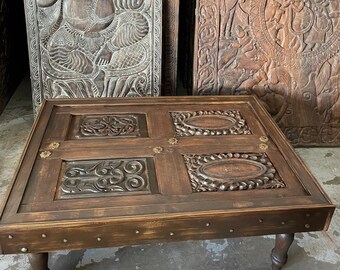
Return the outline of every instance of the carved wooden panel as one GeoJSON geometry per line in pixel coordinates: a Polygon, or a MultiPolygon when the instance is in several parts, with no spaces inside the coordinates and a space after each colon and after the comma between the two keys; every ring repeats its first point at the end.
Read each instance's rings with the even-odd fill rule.
{"type": "Polygon", "coordinates": [[[300,0],[296,1],[280,0],[198,0],[197,5],[196,34],[195,39],[194,94],[199,95],[229,95],[252,94],[257,95],[293,144],[298,145],[340,145],[340,26],[340,4],[338,0],[300,0]]]}
{"type": "Polygon", "coordinates": [[[232,135],[243,135],[252,134],[244,119],[241,115],[239,111],[194,111],[192,112],[171,112],[171,114],[176,132],[176,136],[209,136],[232,135]]]}
{"type": "Polygon", "coordinates": [[[151,193],[150,182],[151,180],[154,184],[156,180],[149,176],[148,169],[149,163],[154,162],[149,158],[123,159],[98,160],[65,162],[63,166],[62,177],[59,184],[58,197],[62,199],[72,199],[72,198],[100,196],[104,193],[108,193],[111,195],[130,195],[134,192],[143,193],[151,193]]]}
{"type": "Polygon", "coordinates": [[[163,52],[162,71],[162,93],[165,95],[176,95],[177,77],[177,70],[178,48],[179,22],[179,14],[180,0],[164,0],[163,3],[163,46],[162,54],[163,52]]]}
{"type": "Polygon", "coordinates": [[[159,95],[161,79],[162,0],[106,0],[102,1],[88,0],[25,0],[26,16],[34,106],[38,106],[44,98],[79,97],[105,97],[159,95]]]}
{"type": "Polygon", "coordinates": [[[190,178],[192,189],[195,192],[229,191],[233,191],[259,189],[285,188],[285,184],[270,161],[265,153],[220,153],[222,154],[200,155],[184,155],[184,159],[187,167],[190,178]]]}

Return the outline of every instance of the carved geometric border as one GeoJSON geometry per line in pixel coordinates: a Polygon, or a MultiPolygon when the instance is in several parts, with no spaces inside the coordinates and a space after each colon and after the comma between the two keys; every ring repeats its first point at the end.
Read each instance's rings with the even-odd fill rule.
{"type": "Polygon", "coordinates": [[[220,154],[196,155],[187,154],[183,155],[184,160],[187,168],[193,192],[234,191],[260,189],[273,189],[284,188],[286,186],[268,157],[265,153],[218,153],[220,154]]]}

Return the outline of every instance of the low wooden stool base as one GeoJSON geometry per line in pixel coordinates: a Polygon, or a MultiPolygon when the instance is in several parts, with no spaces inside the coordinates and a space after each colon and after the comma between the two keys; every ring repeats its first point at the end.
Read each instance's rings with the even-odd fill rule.
{"type": "Polygon", "coordinates": [[[328,228],[335,207],[291,147],[282,133],[256,98],[248,96],[218,97],[169,97],[149,98],[50,100],[44,103],[35,123],[13,181],[9,188],[6,200],[0,209],[0,249],[2,254],[21,253],[32,253],[30,261],[34,269],[47,269],[48,252],[60,250],[71,250],[190,240],[197,240],[277,234],[276,243],[272,253],[272,269],[280,269],[287,262],[287,252],[296,232],[320,231],[328,228]]]}

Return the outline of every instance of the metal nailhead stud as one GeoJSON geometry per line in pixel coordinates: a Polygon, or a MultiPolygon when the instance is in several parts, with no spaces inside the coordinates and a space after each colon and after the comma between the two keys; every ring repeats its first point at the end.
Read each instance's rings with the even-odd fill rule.
{"type": "Polygon", "coordinates": [[[305,224],[305,228],[309,229],[310,228],[310,224],[305,224]]]}
{"type": "Polygon", "coordinates": [[[63,239],[63,242],[66,243],[69,241],[67,239],[63,239]]]}
{"type": "Polygon", "coordinates": [[[135,233],[138,234],[141,232],[138,230],[136,230],[135,233]]]}
{"type": "Polygon", "coordinates": [[[42,238],[46,238],[48,236],[46,234],[42,234],[41,236],[42,238]]]}
{"type": "Polygon", "coordinates": [[[263,219],[259,219],[259,221],[258,219],[259,223],[263,223],[263,219]]]}
{"type": "Polygon", "coordinates": [[[99,236],[97,239],[98,243],[99,242],[102,240],[99,236]]]}
{"type": "Polygon", "coordinates": [[[234,229],[231,229],[229,230],[231,234],[232,233],[234,232],[234,229]]]}
{"type": "Polygon", "coordinates": [[[21,252],[25,253],[29,250],[27,248],[21,248],[21,252]]]}
{"type": "Polygon", "coordinates": [[[13,239],[13,236],[12,235],[8,235],[9,240],[10,239],[13,239]]]}
{"type": "Polygon", "coordinates": [[[281,224],[284,225],[287,223],[284,221],[282,221],[281,224]]]}
{"type": "Polygon", "coordinates": [[[208,228],[211,224],[210,223],[206,223],[206,225],[208,228]]]}
{"type": "Polygon", "coordinates": [[[173,236],[175,234],[172,232],[170,232],[170,236],[173,236]]]}

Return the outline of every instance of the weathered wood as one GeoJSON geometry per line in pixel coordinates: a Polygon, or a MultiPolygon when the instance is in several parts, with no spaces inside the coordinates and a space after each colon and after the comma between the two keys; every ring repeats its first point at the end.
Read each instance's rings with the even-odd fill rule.
{"type": "Polygon", "coordinates": [[[194,95],[229,95],[252,94],[257,95],[284,132],[292,144],[301,146],[310,145],[340,145],[340,53],[340,38],[339,1],[281,1],[271,0],[267,1],[257,0],[197,0],[195,44],[194,83],[194,95]]]}
{"type": "MultiPolygon", "coordinates": [[[[175,97],[96,99],[56,99],[46,101],[37,119],[8,195],[1,209],[0,230],[1,253],[42,253],[57,250],[95,248],[161,242],[291,233],[324,230],[329,226],[334,207],[257,99],[250,96],[224,97],[175,97]]],[[[284,252],[279,243],[274,254],[282,263],[284,252]]]]}
{"type": "Polygon", "coordinates": [[[290,247],[294,240],[294,234],[280,234],[276,235],[276,240],[274,250],[273,248],[271,256],[272,260],[272,270],[281,270],[282,267],[286,264],[288,257],[287,253],[290,247]]]}

